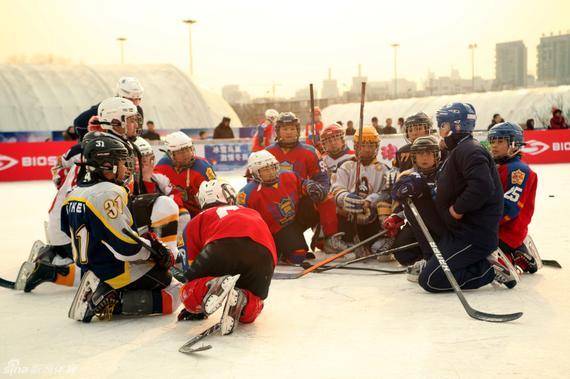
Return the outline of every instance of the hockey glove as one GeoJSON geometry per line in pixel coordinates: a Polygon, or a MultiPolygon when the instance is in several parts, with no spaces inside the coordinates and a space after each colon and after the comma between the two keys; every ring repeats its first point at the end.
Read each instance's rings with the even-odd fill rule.
{"type": "Polygon", "coordinates": [[[175,262],[174,255],[170,251],[165,244],[160,241],[156,233],[152,232],[148,232],[142,235],[142,236],[150,241],[151,246],[153,250],[152,253],[154,259],[160,267],[167,269],[173,266],[175,262]]]}
{"type": "Polygon", "coordinates": [[[383,225],[384,230],[386,230],[387,234],[388,237],[392,238],[396,237],[399,232],[401,227],[404,223],[404,220],[397,215],[396,214],[392,214],[384,220],[383,225]]]}
{"type": "Polygon", "coordinates": [[[343,199],[343,209],[349,213],[359,214],[364,212],[364,206],[365,200],[355,193],[348,193],[343,199]]]}
{"type": "Polygon", "coordinates": [[[403,200],[407,198],[414,198],[419,197],[422,193],[427,187],[424,177],[418,172],[413,172],[408,175],[401,177],[395,184],[392,191],[392,195],[394,199],[403,200]]]}
{"type": "Polygon", "coordinates": [[[304,185],[307,193],[311,199],[315,202],[321,202],[326,198],[327,194],[327,192],[325,188],[319,183],[315,181],[308,179],[304,181],[304,185]]]}

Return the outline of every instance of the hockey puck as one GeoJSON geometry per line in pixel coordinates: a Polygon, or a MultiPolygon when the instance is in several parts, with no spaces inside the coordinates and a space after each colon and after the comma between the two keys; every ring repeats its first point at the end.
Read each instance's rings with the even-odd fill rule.
{"type": "Polygon", "coordinates": [[[553,195],[549,195],[550,198],[556,197],[553,195]]]}

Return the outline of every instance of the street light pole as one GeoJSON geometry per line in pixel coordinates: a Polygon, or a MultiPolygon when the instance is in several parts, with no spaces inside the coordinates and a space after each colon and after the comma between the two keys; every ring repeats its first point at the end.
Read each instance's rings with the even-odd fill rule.
{"type": "Polygon", "coordinates": [[[476,43],[471,43],[473,44],[469,44],[468,47],[471,51],[471,56],[472,74],[472,90],[474,93],[475,89],[475,80],[474,61],[474,53],[476,48],[478,47],[476,43]]]}
{"type": "Polygon", "coordinates": [[[182,21],[188,25],[189,35],[189,61],[190,75],[193,75],[193,65],[192,46],[192,38],[191,29],[192,25],[196,23],[198,21],[190,19],[186,19],[182,21]]]}
{"type": "Polygon", "coordinates": [[[391,44],[391,46],[394,50],[394,98],[397,98],[398,94],[398,84],[397,79],[398,81],[397,74],[397,49],[400,45],[398,43],[395,43],[391,44]]]}
{"type": "Polygon", "coordinates": [[[120,46],[120,60],[121,64],[124,64],[124,42],[128,39],[125,37],[118,37],[116,40],[119,42],[120,46]]]}

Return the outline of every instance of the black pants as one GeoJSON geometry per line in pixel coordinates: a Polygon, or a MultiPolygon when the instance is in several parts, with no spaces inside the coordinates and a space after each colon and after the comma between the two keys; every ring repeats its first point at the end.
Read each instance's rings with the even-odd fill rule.
{"type": "MultiPolygon", "coordinates": [[[[423,258],[427,258],[432,255],[424,255],[421,248],[419,246],[394,253],[394,257],[401,265],[408,266],[413,264],[417,261],[423,258]]],[[[408,222],[403,227],[399,232],[394,241],[392,248],[396,248],[417,242],[417,240],[414,234],[414,231],[408,222]]]]}
{"type": "Polygon", "coordinates": [[[262,299],[267,298],[270,285],[274,269],[274,264],[271,252],[265,246],[261,245],[246,237],[239,238],[226,238],[214,241],[205,246],[200,252],[186,273],[184,274],[188,281],[204,277],[211,276],[235,275],[240,274],[236,287],[249,290],[254,294],[262,299]]]}
{"type": "Polygon", "coordinates": [[[283,259],[296,250],[309,250],[303,233],[304,229],[296,220],[290,224],[284,227],[278,232],[273,235],[277,251],[277,255],[279,260],[283,259]]]}
{"type": "MultiPolygon", "coordinates": [[[[380,232],[382,228],[377,217],[372,223],[366,224],[357,224],[355,228],[355,223],[348,220],[349,219],[340,215],[337,215],[338,219],[339,231],[344,233],[343,241],[352,243],[356,234],[360,240],[364,240],[380,232]]],[[[372,245],[374,241],[367,243],[368,248],[372,245]]]]}
{"type": "Polygon", "coordinates": [[[151,270],[138,279],[124,287],[121,288],[121,290],[148,290],[163,289],[167,287],[171,282],[172,276],[168,270],[158,266],[159,265],[155,265],[151,270]]]}

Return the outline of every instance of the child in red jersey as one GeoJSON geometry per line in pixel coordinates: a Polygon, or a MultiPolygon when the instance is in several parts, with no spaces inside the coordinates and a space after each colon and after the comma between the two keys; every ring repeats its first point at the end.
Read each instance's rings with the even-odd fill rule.
{"type": "Polygon", "coordinates": [[[522,129],[518,125],[508,122],[504,122],[494,126],[489,130],[488,139],[491,146],[491,152],[497,165],[504,192],[504,208],[503,217],[500,222],[499,231],[499,247],[522,271],[532,273],[536,272],[540,264],[540,257],[533,255],[531,250],[527,249],[523,244],[528,232],[528,225],[533,217],[537,182],[537,175],[527,164],[522,161],[520,149],[524,144],[524,137],[522,129]]]}

